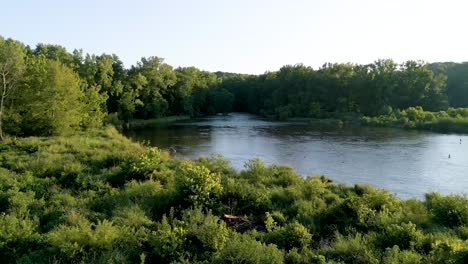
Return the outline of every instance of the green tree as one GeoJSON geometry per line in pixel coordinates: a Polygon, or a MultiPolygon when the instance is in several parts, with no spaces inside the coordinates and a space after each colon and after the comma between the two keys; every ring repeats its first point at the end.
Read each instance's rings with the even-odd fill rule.
{"type": "Polygon", "coordinates": [[[100,92],[101,88],[94,85],[84,90],[84,95],[82,100],[83,102],[82,122],[81,123],[83,127],[98,127],[102,126],[103,120],[106,115],[106,102],[108,95],[100,92]]]}
{"type": "Polygon", "coordinates": [[[36,47],[33,52],[34,55],[42,55],[46,57],[47,59],[56,60],[60,61],[63,64],[75,70],[75,69],[80,66],[76,63],[79,62],[75,59],[74,55],[68,52],[65,47],[59,45],[45,44],[39,43],[36,47]]]}
{"type": "Polygon", "coordinates": [[[49,135],[60,134],[73,127],[78,127],[82,119],[83,101],[83,94],[80,88],[80,79],[72,70],[59,62],[55,60],[48,60],[42,55],[28,59],[24,83],[21,88],[23,93],[15,98],[18,104],[18,112],[21,116],[21,128],[23,133],[29,135],[49,135]]]}
{"type": "Polygon", "coordinates": [[[228,113],[232,111],[232,107],[234,100],[234,95],[227,90],[223,88],[219,88],[215,87],[211,89],[210,90],[208,94],[208,105],[207,110],[208,114],[224,113],[224,114],[228,113]]]}
{"type": "Polygon", "coordinates": [[[14,91],[17,87],[19,81],[21,81],[24,70],[25,49],[23,45],[19,42],[11,39],[3,39],[0,35],[0,85],[1,83],[0,92],[0,140],[3,140],[3,126],[5,106],[6,102],[5,101],[14,91]]]}
{"type": "Polygon", "coordinates": [[[136,67],[132,67],[130,71],[131,74],[140,74],[145,77],[147,82],[139,92],[139,99],[143,102],[143,106],[138,110],[138,116],[142,118],[151,118],[164,116],[167,112],[168,108],[168,103],[165,97],[166,97],[168,93],[167,89],[175,84],[176,80],[176,75],[171,66],[163,62],[163,59],[156,57],[151,57],[147,58],[142,58],[140,62],[138,62],[136,67]]]}

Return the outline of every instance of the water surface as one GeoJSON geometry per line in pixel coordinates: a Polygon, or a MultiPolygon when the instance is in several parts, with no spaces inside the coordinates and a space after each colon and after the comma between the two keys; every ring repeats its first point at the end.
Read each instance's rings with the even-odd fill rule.
{"type": "Polygon", "coordinates": [[[258,157],[269,164],[274,163],[291,165],[301,175],[326,175],[335,181],[352,184],[357,183],[367,183],[389,190],[402,198],[416,197],[421,199],[426,192],[437,191],[444,194],[457,193],[466,193],[468,189],[468,135],[440,134],[426,132],[384,128],[344,128],[287,122],[274,122],[262,120],[255,116],[247,114],[234,113],[227,116],[217,116],[174,123],[167,127],[128,131],[126,135],[138,141],[148,141],[151,145],[163,148],[176,147],[178,157],[194,158],[214,154],[221,154],[230,161],[233,167],[241,170],[247,160],[258,157]]]}

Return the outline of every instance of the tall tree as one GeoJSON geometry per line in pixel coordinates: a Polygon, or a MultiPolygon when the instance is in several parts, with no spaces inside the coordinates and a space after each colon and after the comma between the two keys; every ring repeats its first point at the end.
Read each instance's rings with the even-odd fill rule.
{"type": "Polygon", "coordinates": [[[85,107],[83,103],[83,93],[80,88],[81,81],[76,73],[71,69],[56,60],[52,60],[46,59],[42,54],[28,59],[27,67],[21,96],[16,96],[17,110],[21,118],[21,131],[26,135],[49,135],[60,134],[74,127],[78,127],[82,120],[85,107]]]}
{"type": "Polygon", "coordinates": [[[25,48],[20,42],[9,39],[5,40],[0,35],[0,73],[1,77],[0,82],[1,86],[0,95],[0,140],[3,140],[3,126],[5,105],[7,97],[11,95],[17,86],[18,82],[21,80],[24,70],[25,48]]]}
{"type": "Polygon", "coordinates": [[[73,70],[77,70],[79,66],[79,61],[77,61],[75,56],[78,51],[74,51],[73,54],[68,52],[65,47],[59,45],[47,44],[46,44],[38,43],[32,53],[35,55],[43,55],[48,59],[52,60],[56,60],[60,62],[68,67],[72,68],[73,70]]]}
{"type": "Polygon", "coordinates": [[[132,75],[139,73],[145,77],[148,83],[140,90],[139,99],[144,103],[143,107],[139,109],[138,114],[139,118],[151,118],[164,116],[167,112],[169,104],[166,99],[168,94],[168,88],[174,85],[176,81],[176,75],[171,66],[163,62],[163,58],[153,57],[143,58],[138,62],[136,67],[133,67],[128,73],[132,75]]]}

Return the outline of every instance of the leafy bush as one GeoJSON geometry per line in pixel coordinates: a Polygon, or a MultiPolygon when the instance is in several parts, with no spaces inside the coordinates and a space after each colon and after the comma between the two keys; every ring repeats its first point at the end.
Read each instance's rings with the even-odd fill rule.
{"type": "Polygon", "coordinates": [[[211,212],[204,213],[201,209],[192,209],[184,212],[182,219],[186,226],[187,232],[187,238],[195,251],[194,253],[211,252],[216,252],[222,250],[227,240],[228,232],[225,222],[221,221],[218,216],[213,216],[211,212]]]}
{"type": "Polygon", "coordinates": [[[399,247],[395,246],[391,248],[388,248],[385,252],[382,263],[387,264],[416,264],[423,263],[422,258],[422,256],[415,252],[407,250],[400,251],[399,247]]]}
{"type": "Polygon", "coordinates": [[[379,263],[378,258],[374,255],[370,246],[371,242],[368,238],[359,233],[354,235],[344,236],[340,234],[336,234],[336,237],[330,249],[325,251],[325,254],[328,258],[346,263],[379,263]]]}
{"type": "Polygon", "coordinates": [[[278,246],[279,248],[289,250],[293,248],[299,248],[308,247],[312,240],[312,236],[309,232],[309,230],[302,225],[296,222],[286,224],[284,227],[278,227],[265,234],[264,239],[266,243],[274,244],[278,246]]]}
{"type": "Polygon", "coordinates": [[[165,262],[169,262],[180,257],[182,257],[186,254],[184,250],[187,238],[186,239],[187,231],[185,228],[178,224],[178,221],[172,218],[168,218],[164,215],[161,222],[157,224],[156,230],[152,232],[150,236],[148,241],[151,246],[154,257],[157,260],[165,262]]]}
{"type": "Polygon", "coordinates": [[[189,163],[184,163],[177,175],[177,184],[180,195],[186,199],[189,204],[196,206],[208,206],[214,203],[217,199],[222,191],[221,178],[219,174],[211,173],[210,170],[202,166],[195,166],[189,163]]]}
{"type": "Polygon", "coordinates": [[[51,247],[51,250],[66,259],[73,260],[82,259],[97,253],[112,251],[112,249],[119,245],[123,247],[122,241],[124,241],[125,233],[124,229],[113,225],[112,222],[105,220],[96,224],[90,223],[85,219],[81,219],[75,226],[67,226],[63,225],[59,226],[47,234],[47,240],[51,247]]]}
{"type": "Polygon", "coordinates": [[[366,125],[411,128],[423,129],[446,133],[450,132],[461,133],[466,133],[468,130],[468,108],[450,108],[446,111],[432,112],[424,111],[421,107],[410,107],[404,110],[395,110],[387,114],[374,117],[362,117],[361,122],[366,125]]]}
{"type": "Polygon", "coordinates": [[[390,248],[396,245],[399,249],[406,250],[413,249],[421,240],[423,235],[420,231],[416,230],[416,225],[410,222],[406,224],[405,223],[401,224],[393,224],[386,227],[381,235],[381,241],[383,249],[390,248]]]}
{"type": "Polygon", "coordinates": [[[246,235],[233,235],[226,243],[224,248],[212,258],[212,263],[220,263],[227,264],[231,263],[260,264],[267,263],[278,264],[283,263],[284,257],[284,253],[278,249],[275,245],[266,245],[251,238],[246,235]]]}
{"type": "Polygon", "coordinates": [[[434,220],[438,223],[445,226],[450,227],[456,227],[468,224],[468,201],[467,197],[462,196],[458,195],[449,195],[444,197],[437,193],[427,193],[426,196],[426,202],[427,206],[434,216],[434,220]]]}

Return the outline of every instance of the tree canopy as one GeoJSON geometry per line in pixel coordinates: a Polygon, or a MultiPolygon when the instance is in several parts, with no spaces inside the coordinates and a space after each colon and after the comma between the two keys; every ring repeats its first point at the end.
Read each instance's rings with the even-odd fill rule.
{"type": "Polygon", "coordinates": [[[254,75],[204,71],[193,67],[180,67],[175,69],[156,56],[145,57],[127,69],[116,54],[83,54],[82,50],[67,51],[64,47],[57,45],[39,44],[33,49],[13,40],[0,38],[0,70],[8,74],[1,81],[3,92],[0,119],[0,128],[4,127],[7,133],[18,135],[61,133],[71,127],[100,127],[109,114],[125,122],[134,119],[149,119],[177,115],[201,116],[234,111],[248,112],[278,119],[297,117],[328,118],[349,115],[359,117],[364,115],[370,117],[388,114],[395,110],[401,110],[419,106],[428,111],[442,111],[452,107],[468,107],[467,63],[439,63],[429,64],[418,61],[409,61],[398,64],[392,60],[378,60],[368,65],[326,63],[317,70],[301,64],[283,66],[277,71],[254,75]],[[55,125],[45,123],[40,127],[25,124],[40,119],[57,121],[55,125]],[[14,89],[18,95],[26,94],[5,100],[14,89]]]}

